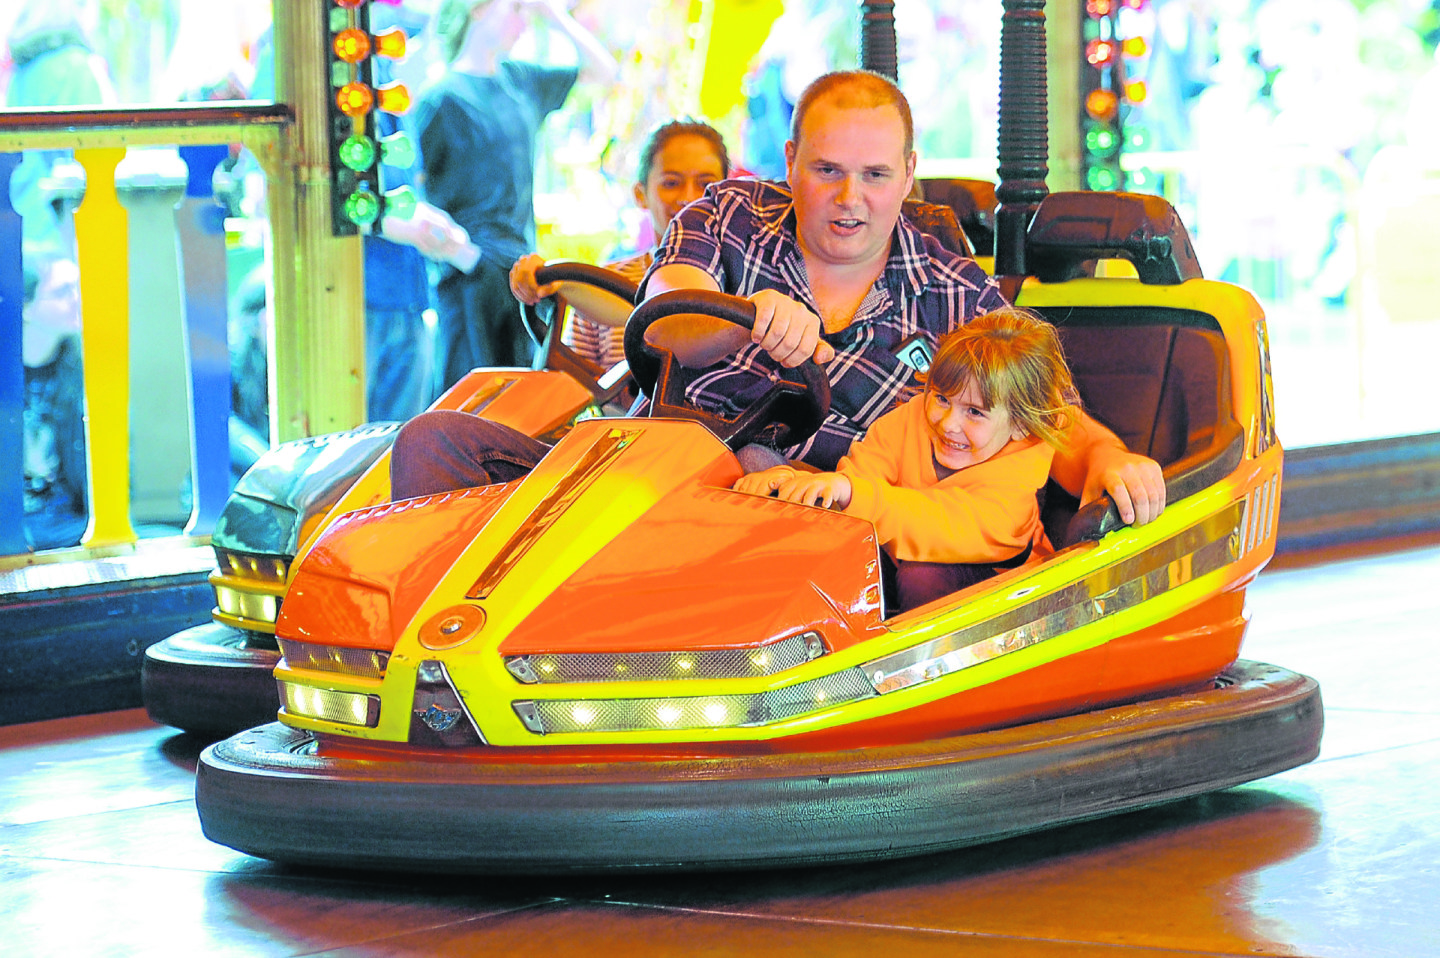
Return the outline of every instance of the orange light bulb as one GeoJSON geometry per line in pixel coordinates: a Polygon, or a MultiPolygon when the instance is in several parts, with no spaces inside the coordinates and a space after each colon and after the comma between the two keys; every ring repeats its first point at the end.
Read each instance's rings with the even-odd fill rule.
{"type": "Polygon", "coordinates": [[[401,29],[393,29],[374,36],[375,51],[378,55],[394,60],[402,59],[406,56],[407,42],[407,37],[401,29]]]}
{"type": "Polygon", "coordinates": [[[335,35],[332,45],[335,55],[345,62],[353,64],[361,61],[370,55],[371,49],[370,36],[363,31],[355,28],[348,28],[335,35]]]}
{"type": "Polygon", "coordinates": [[[1086,59],[1092,66],[1104,66],[1113,62],[1116,56],[1116,44],[1108,40],[1095,40],[1088,43],[1086,49],[1086,59]]]}
{"type": "Polygon", "coordinates": [[[377,91],[379,109],[394,114],[402,114],[409,110],[411,99],[407,88],[401,83],[393,83],[380,87],[377,91]]]}
{"type": "Polygon", "coordinates": [[[344,85],[337,91],[336,100],[339,110],[346,115],[352,117],[362,116],[370,111],[374,103],[374,94],[368,85],[357,82],[352,82],[344,85]]]}
{"type": "Polygon", "coordinates": [[[1100,89],[1089,92],[1085,100],[1085,107],[1088,114],[1096,120],[1107,121],[1113,118],[1118,111],[1118,98],[1113,91],[1100,89]]]}

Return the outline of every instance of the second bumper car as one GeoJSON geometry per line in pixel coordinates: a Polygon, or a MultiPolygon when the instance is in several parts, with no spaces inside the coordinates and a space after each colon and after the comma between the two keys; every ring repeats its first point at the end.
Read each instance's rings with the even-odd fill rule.
{"type": "MultiPolygon", "coordinates": [[[[218,567],[209,578],[217,602],[210,622],[177,633],[146,648],[142,671],[142,698],[148,714],[156,722],[204,735],[224,735],[274,720],[280,704],[272,673],[281,656],[273,634],[294,564],[335,515],[390,499],[389,450],[400,423],[374,423],[346,431],[287,442],[263,455],[238,482],[211,536],[218,567]]],[[[545,321],[532,309],[525,311],[526,326],[541,348],[539,369],[473,369],[430,407],[475,412],[539,438],[558,438],[580,417],[599,414],[629,382],[625,367],[604,371],[571,352],[559,339],[560,323],[545,321]]],[[[635,298],[634,283],[608,270],[575,263],[556,263],[542,269],[544,280],[562,283],[560,316],[568,305],[594,316],[624,318],[635,298]]]]}

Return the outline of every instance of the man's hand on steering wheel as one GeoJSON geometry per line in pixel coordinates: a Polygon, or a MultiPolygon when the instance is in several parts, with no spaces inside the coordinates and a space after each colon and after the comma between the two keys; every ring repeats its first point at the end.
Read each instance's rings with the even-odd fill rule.
{"type": "Polygon", "coordinates": [[[715,364],[750,342],[757,306],[751,300],[700,287],[668,289],[649,297],[631,313],[625,327],[625,351],[631,374],[650,402],[650,416],[687,419],[703,423],[713,434],[737,450],[759,438],[777,449],[801,443],[821,427],[830,407],[830,384],[823,369],[815,361],[801,360],[794,365],[799,383],[772,377],[761,395],[751,397],[745,407],[733,416],[701,407],[686,395],[681,363],[695,369],[715,364]],[[661,322],[673,317],[680,321],[672,323],[661,322]]]}
{"type": "Polygon", "coordinates": [[[835,350],[821,338],[821,319],[800,303],[774,290],[761,290],[748,297],[755,308],[756,317],[751,339],[785,368],[795,368],[811,357],[818,363],[825,363],[834,358],[835,350]]]}
{"type": "Polygon", "coordinates": [[[1166,503],[1166,490],[1161,468],[1155,460],[1117,448],[1107,453],[1102,461],[1094,466],[1083,498],[1087,502],[1102,490],[1110,495],[1121,518],[1126,524],[1143,525],[1157,518],[1164,510],[1166,503]]]}

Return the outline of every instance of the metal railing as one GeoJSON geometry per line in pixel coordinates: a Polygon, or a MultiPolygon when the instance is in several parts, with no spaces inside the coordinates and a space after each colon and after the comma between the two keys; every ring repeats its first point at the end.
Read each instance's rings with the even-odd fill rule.
{"type": "MultiPolygon", "coordinates": [[[[211,175],[234,143],[247,147],[268,171],[276,169],[293,113],[285,104],[238,102],[155,108],[105,108],[0,112],[0,458],[0,570],[40,563],[131,554],[143,548],[135,528],[150,477],[162,484],[182,484],[188,474],[191,509],[183,524],[182,541],[204,541],[228,495],[230,481],[226,250],[222,211],[213,198],[211,175]],[[80,282],[90,521],[78,548],[29,553],[23,530],[23,461],[22,264],[21,217],[9,207],[9,179],[24,150],[70,149],[85,172],[84,196],[72,215],[80,282]],[[116,173],[129,148],[176,147],[188,168],[183,190],[129,190],[116,173]],[[167,261],[173,278],[171,302],[135,301],[131,293],[155,271],[163,275],[167,261]],[[165,370],[152,378],[145,370],[165,370]]],[[[271,190],[271,203],[289,191],[271,190]]]]}

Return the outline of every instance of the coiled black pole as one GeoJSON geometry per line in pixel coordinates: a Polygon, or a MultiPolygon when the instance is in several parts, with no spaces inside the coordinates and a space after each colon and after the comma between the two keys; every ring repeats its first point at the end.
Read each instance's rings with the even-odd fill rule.
{"type": "Polygon", "coordinates": [[[861,4],[861,18],[859,52],[859,67],[880,74],[898,82],[897,42],[894,23],[893,0],[865,0],[861,4]]]}
{"type": "Polygon", "coordinates": [[[1044,0],[1003,0],[1004,12],[1002,19],[998,145],[998,171],[995,264],[995,276],[1024,276],[1026,271],[1025,238],[1031,220],[1048,191],[1045,180],[1048,172],[1048,134],[1044,0]]]}

